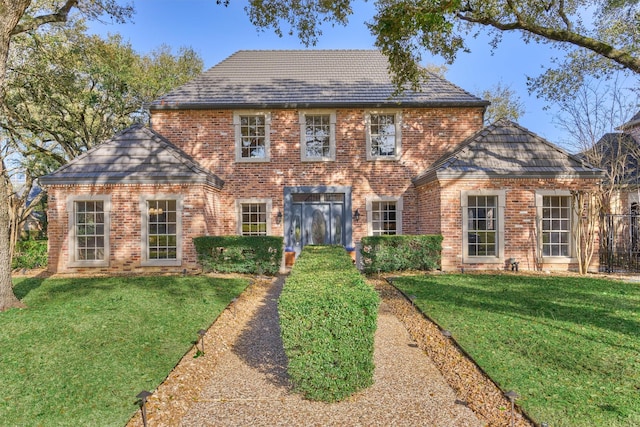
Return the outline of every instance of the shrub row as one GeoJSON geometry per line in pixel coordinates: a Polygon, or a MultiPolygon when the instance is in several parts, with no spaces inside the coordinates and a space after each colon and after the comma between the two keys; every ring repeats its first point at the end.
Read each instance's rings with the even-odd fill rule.
{"type": "Polygon", "coordinates": [[[367,285],[342,246],[306,246],[294,264],[279,300],[279,312],[283,343],[288,360],[288,373],[297,391],[301,392],[307,399],[331,402],[342,400],[357,391],[370,386],[373,382],[373,353],[379,298],[374,289],[367,285]]]}
{"type": "Polygon", "coordinates": [[[42,267],[46,266],[48,262],[48,240],[21,240],[16,243],[12,261],[12,269],[19,269],[23,268],[30,269],[42,267]]]}
{"type": "Polygon", "coordinates": [[[361,242],[362,246],[361,250],[364,273],[386,272],[408,270],[432,270],[440,267],[442,244],[442,235],[384,235],[386,236],[371,236],[362,238],[361,242]]]}
{"type": "Polygon", "coordinates": [[[204,236],[193,239],[198,254],[198,258],[205,271],[242,273],[276,275],[279,270],[282,258],[283,238],[274,236],[204,236]]]}

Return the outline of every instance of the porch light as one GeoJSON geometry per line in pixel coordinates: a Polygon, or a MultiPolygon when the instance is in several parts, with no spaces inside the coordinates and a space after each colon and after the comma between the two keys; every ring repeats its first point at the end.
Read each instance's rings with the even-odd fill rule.
{"type": "Polygon", "coordinates": [[[359,222],[360,217],[361,215],[359,211],[359,209],[356,209],[354,213],[353,212],[353,217],[355,221],[355,222],[359,222]]]}
{"type": "Polygon", "coordinates": [[[281,211],[278,211],[277,215],[276,216],[276,224],[281,224],[283,216],[283,215],[281,211]]]}

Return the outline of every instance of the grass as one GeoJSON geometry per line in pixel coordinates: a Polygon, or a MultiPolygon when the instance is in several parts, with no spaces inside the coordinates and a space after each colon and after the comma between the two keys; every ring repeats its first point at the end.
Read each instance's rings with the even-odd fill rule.
{"type": "Polygon", "coordinates": [[[639,284],[580,277],[547,277],[516,275],[436,275],[396,278],[393,283],[407,295],[415,295],[418,307],[443,328],[450,330],[457,341],[504,391],[514,389],[521,397],[517,401],[536,422],[547,422],[551,426],[640,426],[640,288],[639,284]]]}
{"type": "Polygon", "coordinates": [[[20,426],[76,426],[83,425],[122,426],[137,409],[135,396],[143,389],[152,391],[160,384],[196,339],[198,330],[209,326],[232,299],[246,288],[247,280],[200,277],[162,277],[70,279],[26,279],[15,282],[15,293],[29,308],[22,310],[10,310],[0,314],[0,424],[20,426]]]}

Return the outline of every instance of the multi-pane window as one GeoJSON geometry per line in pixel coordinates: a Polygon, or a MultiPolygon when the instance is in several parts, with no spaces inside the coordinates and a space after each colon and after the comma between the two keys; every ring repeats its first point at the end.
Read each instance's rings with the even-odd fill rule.
{"type": "Polygon", "coordinates": [[[571,256],[571,245],[570,241],[571,233],[571,196],[542,196],[542,216],[541,220],[542,236],[542,256],[558,256],[567,257],[571,256]]]}
{"type": "Polygon", "coordinates": [[[147,210],[148,214],[147,225],[147,260],[176,260],[178,251],[178,223],[177,202],[174,198],[170,200],[147,200],[147,210]]]}
{"type": "Polygon", "coordinates": [[[330,120],[331,116],[328,114],[324,115],[305,115],[304,120],[304,157],[307,159],[325,159],[331,157],[331,124],[330,120]]]}
{"type": "Polygon", "coordinates": [[[371,158],[395,158],[398,153],[397,140],[396,114],[370,114],[369,119],[369,153],[371,158]]]}
{"type": "Polygon", "coordinates": [[[265,117],[261,115],[256,115],[254,116],[240,116],[241,154],[241,158],[266,158],[266,128],[265,117]]]}
{"type": "Polygon", "coordinates": [[[393,235],[398,234],[399,230],[398,223],[398,217],[397,202],[393,201],[373,201],[371,204],[371,230],[373,235],[393,235]]]}
{"type": "Polygon", "coordinates": [[[105,202],[102,200],[90,200],[86,201],[77,201],[74,203],[75,229],[75,261],[105,261],[105,244],[106,240],[105,235],[105,202]]]}
{"type": "Polygon", "coordinates": [[[497,256],[497,232],[498,210],[498,196],[476,195],[478,196],[468,196],[467,207],[467,234],[468,256],[497,256]]]}
{"type": "Polygon", "coordinates": [[[266,203],[241,203],[241,234],[250,236],[254,235],[267,235],[267,207],[266,203]]]}

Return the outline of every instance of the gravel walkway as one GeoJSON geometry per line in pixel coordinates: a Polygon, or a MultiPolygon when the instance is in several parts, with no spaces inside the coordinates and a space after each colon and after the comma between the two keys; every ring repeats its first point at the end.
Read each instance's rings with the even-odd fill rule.
{"type": "MultiPolygon", "coordinates": [[[[468,392],[461,390],[462,396],[456,395],[430,357],[416,343],[397,316],[407,321],[398,306],[399,300],[384,295],[390,290],[383,291],[374,346],[374,385],[342,402],[331,404],[307,401],[292,391],[286,372],[286,357],[282,347],[276,304],[285,280],[282,276],[274,280],[266,278],[256,281],[215,322],[204,337],[205,355],[194,359],[195,348],[187,354],[149,399],[147,406],[148,426],[275,426],[279,425],[330,426],[457,426],[508,425],[504,418],[495,420],[483,410],[480,418],[470,409],[468,392]]],[[[128,423],[129,427],[143,426],[139,411],[128,423]]],[[[504,417],[504,401],[490,406],[500,406],[500,417],[504,417]]],[[[422,337],[418,343],[423,347],[422,337]]]]}

